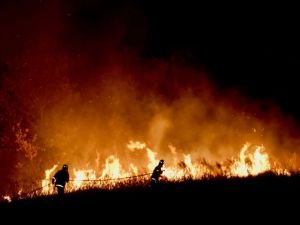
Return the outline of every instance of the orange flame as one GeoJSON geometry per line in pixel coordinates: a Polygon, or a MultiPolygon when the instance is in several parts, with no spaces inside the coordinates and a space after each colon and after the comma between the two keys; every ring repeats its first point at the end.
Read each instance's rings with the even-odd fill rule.
{"type": "Polygon", "coordinates": [[[59,165],[54,165],[53,167],[45,171],[45,178],[46,179],[42,180],[42,193],[45,194],[52,193],[53,190],[50,189],[50,183],[51,185],[50,181],[51,175],[57,167],[59,165]]]}
{"type": "MultiPolygon", "coordinates": [[[[181,180],[187,178],[197,180],[201,179],[206,176],[216,176],[223,175],[228,177],[241,177],[254,176],[267,171],[271,171],[275,174],[282,175],[290,175],[289,171],[278,166],[275,162],[271,163],[265,148],[263,145],[251,145],[250,143],[246,143],[241,150],[238,158],[232,159],[230,165],[223,162],[219,163],[219,167],[210,165],[202,161],[198,162],[193,159],[191,154],[183,154],[181,160],[178,160],[178,155],[174,146],[168,145],[174,159],[165,162],[163,177],[171,181],[181,180]]],[[[118,179],[138,175],[143,169],[132,163],[129,164],[128,170],[125,170],[121,163],[119,158],[113,155],[106,158],[104,167],[100,172],[91,168],[87,169],[73,169],[73,174],[71,174],[72,182],[70,182],[67,188],[67,191],[73,191],[84,188],[95,187],[113,187],[118,182],[118,179]]],[[[148,158],[147,171],[150,174],[154,168],[158,163],[157,157],[158,153],[153,151],[144,143],[130,141],[126,147],[131,151],[137,149],[144,151],[148,158]]],[[[50,180],[50,176],[58,166],[54,165],[53,167],[45,171],[45,178],[42,182],[43,187],[42,194],[50,194],[54,192],[49,188],[50,180]]]]}
{"type": "Polygon", "coordinates": [[[255,149],[254,153],[247,152],[251,146],[251,144],[247,143],[243,146],[243,147],[240,153],[239,158],[239,159],[235,161],[233,165],[231,167],[231,174],[234,176],[245,177],[251,175],[257,175],[260,173],[262,173],[271,169],[271,167],[268,154],[265,152],[265,148],[262,146],[257,146],[255,149]]]}

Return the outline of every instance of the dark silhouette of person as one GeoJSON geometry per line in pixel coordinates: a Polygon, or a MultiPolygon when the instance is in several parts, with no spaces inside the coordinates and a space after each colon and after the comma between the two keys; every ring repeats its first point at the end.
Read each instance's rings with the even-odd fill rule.
{"type": "Polygon", "coordinates": [[[57,189],[58,195],[61,196],[64,194],[64,189],[67,182],[69,182],[69,176],[68,169],[68,165],[64,164],[61,170],[60,170],[53,176],[52,180],[52,184],[56,184],[55,185],[57,189]]]}
{"type": "Polygon", "coordinates": [[[157,183],[158,185],[159,179],[161,176],[163,172],[162,168],[164,164],[164,160],[160,160],[158,165],[155,168],[152,173],[151,178],[151,185],[149,186],[155,186],[157,183]]]}

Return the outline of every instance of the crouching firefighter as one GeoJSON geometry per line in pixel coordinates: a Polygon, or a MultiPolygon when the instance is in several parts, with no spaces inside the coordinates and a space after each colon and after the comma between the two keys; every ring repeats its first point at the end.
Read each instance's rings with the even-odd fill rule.
{"type": "Polygon", "coordinates": [[[159,179],[161,176],[163,172],[162,168],[164,164],[164,160],[160,160],[158,165],[155,168],[152,173],[151,178],[151,182],[150,186],[152,187],[158,184],[159,180],[159,179]]]}
{"type": "Polygon", "coordinates": [[[67,182],[69,182],[69,178],[68,167],[66,164],[64,164],[61,170],[60,170],[53,176],[52,180],[52,184],[54,184],[57,189],[58,195],[61,196],[64,194],[64,189],[67,182]]]}

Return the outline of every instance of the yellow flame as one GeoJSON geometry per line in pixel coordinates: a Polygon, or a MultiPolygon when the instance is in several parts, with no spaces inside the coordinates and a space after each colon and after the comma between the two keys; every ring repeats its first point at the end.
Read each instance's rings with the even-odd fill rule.
{"type": "MultiPolygon", "coordinates": [[[[180,156],[177,152],[175,146],[171,145],[168,146],[172,157],[167,160],[163,168],[163,176],[168,180],[181,180],[186,178],[193,179],[201,179],[206,176],[210,176],[245,177],[250,175],[254,176],[267,171],[271,171],[276,174],[281,175],[288,175],[292,174],[288,170],[281,168],[275,161],[271,164],[270,159],[263,145],[253,145],[247,142],[242,148],[237,158],[233,158],[228,165],[228,163],[223,162],[218,163],[218,166],[213,166],[204,161],[193,159],[192,154],[184,154],[180,156]]],[[[74,180],[68,184],[68,191],[74,191],[82,188],[95,187],[104,187],[113,188],[120,178],[128,177],[138,175],[142,169],[132,163],[128,163],[128,168],[126,171],[119,158],[114,155],[110,155],[105,160],[105,164],[100,171],[91,168],[85,169],[73,169],[73,174],[70,174],[70,178],[74,180]]],[[[145,143],[137,141],[130,141],[127,145],[128,149],[133,150],[138,149],[145,152],[148,159],[147,168],[147,172],[150,174],[158,163],[157,157],[158,153],[150,149],[145,143]]],[[[45,178],[42,182],[43,188],[42,194],[50,194],[54,192],[49,189],[50,180],[50,176],[58,166],[54,165],[53,167],[45,171],[45,178]]],[[[99,155],[97,155],[97,168],[102,168],[99,164],[99,155]]]]}
{"type": "Polygon", "coordinates": [[[74,169],[74,173],[75,179],[74,177],[75,182],[73,184],[72,188],[75,189],[73,188],[77,189],[81,187],[83,183],[89,180],[95,180],[96,178],[96,173],[95,171],[91,169],[85,170],[78,170],[74,169]]]}
{"type": "Polygon", "coordinates": [[[154,169],[157,164],[158,160],[156,158],[157,153],[153,151],[149,148],[147,148],[146,151],[147,151],[147,155],[149,160],[148,166],[147,166],[149,171],[152,171],[154,169]]]}
{"type": "Polygon", "coordinates": [[[119,159],[112,155],[107,158],[105,163],[105,167],[102,173],[101,178],[118,178],[122,174],[121,170],[122,170],[119,160],[119,159]]]}
{"type": "Polygon", "coordinates": [[[255,146],[255,150],[252,154],[250,150],[251,145],[250,143],[246,143],[243,147],[240,153],[239,159],[235,161],[231,168],[231,175],[234,176],[245,177],[251,175],[257,175],[266,171],[271,170],[271,166],[268,155],[265,151],[265,150],[264,146],[255,146]]]}
{"type": "Polygon", "coordinates": [[[53,167],[45,171],[45,178],[46,179],[42,180],[42,192],[43,194],[47,194],[53,191],[53,189],[50,189],[51,179],[50,175],[51,177],[51,175],[57,167],[57,165],[54,165],[53,167]]]}
{"type": "Polygon", "coordinates": [[[129,170],[130,174],[138,175],[138,169],[135,165],[131,163],[129,167],[129,170]]]}

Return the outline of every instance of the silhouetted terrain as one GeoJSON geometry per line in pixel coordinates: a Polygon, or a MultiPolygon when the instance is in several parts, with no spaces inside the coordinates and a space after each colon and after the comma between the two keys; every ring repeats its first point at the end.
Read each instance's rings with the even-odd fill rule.
{"type": "Polygon", "coordinates": [[[54,208],[94,210],[100,209],[123,211],[133,211],[147,209],[157,206],[158,209],[164,210],[168,210],[169,207],[187,209],[191,208],[195,209],[195,207],[199,209],[204,208],[214,210],[228,210],[232,207],[242,210],[243,207],[250,207],[252,204],[255,209],[263,208],[265,210],[271,207],[279,209],[283,206],[283,209],[294,204],[299,196],[300,190],[300,175],[286,176],[277,176],[270,174],[264,174],[256,177],[225,179],[227,178],[217,178],[199,181],[188,180],[174,183],[161,183],[157,188],[141,187],[131,187],[133,186],[124,187],[114,190],[109,190],[93,189],[68,193],[61,199],[56,196],[39,197],[30,199],[15,200],[8,204],[2,204],[0,208],[13,209],[56,209],[54,208]]]}

